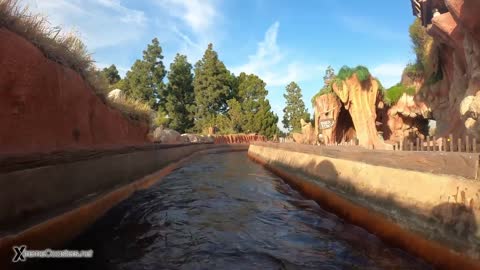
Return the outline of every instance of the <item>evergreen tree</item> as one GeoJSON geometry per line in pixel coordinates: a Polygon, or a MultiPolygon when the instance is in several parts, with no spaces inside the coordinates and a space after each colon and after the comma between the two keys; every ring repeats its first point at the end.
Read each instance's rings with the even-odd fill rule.
{"type": "Polygon", "coordinates": [[[147,49],[143,51],[143,60],[137,60],[133,65],[130,71],[127,72],[125,80],[126,89],[123,89],[127,95],[139,100],[146,102],[152,109],[157,110],[159,106],[163,108],[165,101],[164,99],[160,99],[160,93],[163,93],[165,87],[163,81],[166,74],[165,66],[162,61],[163,60],[162,49],[157,38],[156,38],[148,45],[147,49]]]}
{"type": "Polygon", "coordinates": [[[276,133],[277,135],[280,133],[277,125],[278,121],[278,116],[271,111],[271,107],[267,98],[259,102],[260,104],[259,109],[254,119],[252,128],[255,132],[265,136],[271,139],[276,133]]]}
{"type": "Polygon", "coordinates": [[[271,111],[271,107],[266,97],[269,92],[265,89],[266,83],[257,76],[252,74],[248,75],[242,72],[238,78],[238,101],[241,106],[242,114],[242,118],[237,120],[243,132],[251,133],[258,133],[272,138],[278,128],[276,125],[278,121],[278,117],[271,111]]]}
{"type": "Polygon", "coordinates": [[[113,64],[107,68],[104,68],[102,71],[104,75],[107,79],[110,85],[112,85],[116,83],[121,80],[121,78],[115,65],[113,64]]]}
{"type": "Polygon", "coordinates": [[[325,74],[323,78],[324,82],[324,87],[322,88],[326,88],[329,87],[330,82],[335,78],[335,73],[334,69],[330,66],[328,66],[325,72],[325,74]]]}
{"type": "Polygon", "coordinates": [[[209,126],[215,125],[215,119],[217,115],[225,113],[228,109],[227,100],[233,95],[232,86],[235,84],[231,74],[219,59],[217,54],[213,49],[213,45],[209,44],[207,49],[204,54],[202,59],[196,63],[195,67],[194,88],[196,108],[195,117],[195,125],[197,130],[200,131],[209,126]]]}
{"type": "Polygon", "coordinates": [[[165,94],[165,110],[169,118],[169,127],[182,133],[183,133],[193,127],[194,121],[193,115],[195,106],[194,107],[195,97],[193,87],[193,82],[192,65],[187,61],[187,57],[184,55],[177,54],[170,66],[170,71],[168,75],[168,82],[165,94]]]}
{"type": "Polygon", "coordinates": [[[299,132],[301,129],[301,125],[300,120],[303,119],[306,121],[310,121],[310,116],[308,112],[302,99],[301,89],[295,82],[291,82],[286,88],[286,94],[283,95],[286,100],[286,106],[283,110],[284,114],[282,122],[285,128],[291,131],[299,132]]]}

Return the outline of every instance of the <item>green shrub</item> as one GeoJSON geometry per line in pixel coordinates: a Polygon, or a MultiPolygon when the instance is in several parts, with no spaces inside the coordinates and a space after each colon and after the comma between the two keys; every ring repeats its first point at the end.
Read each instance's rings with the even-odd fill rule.
{"type": "Polygon", "coordinates": [[[364,66],[358,65],[360,66],[354,67],[356,68],[351,68],[347,66],[343,66],[339,71],[336,77],[338,84],[338,81],[343,81],[349,78],[355,74],[356,74],[358,79],[362,82],[365,81],[370,78],[371,75],[368,69],[364,66]]]}
{"type": "Polygon", "coordinates": [[[333,89],[332,85],[333,81],[332,82],[323,88],[311,98],[312,106],[316,105],[315,104],[315,101],[317,97],[327,94],[334,94],[336,95],[333,89]]]}
{"type": "Polygon", "coordinates": [[[417,63],[408,63],[404,70],[404,74],[411,78],[422,76],[424,73],[424,68],[422,63],[421,62],[417,62],[417,63]]]}
{"type": "Polygon", "coordinates": [[[368,68],[367,68],[363,66],[358,66],[355,68],[355,72],[356,74],[358,79],[362,82],[363,82],[369,79],[370,77],[371,76],[369,71],[368,68]]]}
{"type": "Polygon", "coordinates": [[[349,78],[353,75],[354,71],[353,69],[347,66],[343,66],[339,71],[336,77],[338,80],[343,81],[349,78]]]}
{"type": "Polygon", "coordinates": [[[389,105],[395,104],[401,97],[404,93],[411,96],[415,95],[416,91],[414,87],[407,87],[404,85],[400,83],[399,83],[385,91],[384,94],[384,102],[389,105]]]}

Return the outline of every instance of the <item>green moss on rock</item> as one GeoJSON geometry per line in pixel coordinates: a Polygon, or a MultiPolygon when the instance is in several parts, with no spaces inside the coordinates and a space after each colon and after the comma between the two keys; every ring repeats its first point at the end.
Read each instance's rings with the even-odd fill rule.
{"type": "Polygon", "coordinates": [[[408,87],[400,83],[399,83],[385,91],[384,94],[384,102],[389,105],[395,104],[401,97],[404,93],[411,96],[415,95],[416,91],[414,87],[408,87]]]}

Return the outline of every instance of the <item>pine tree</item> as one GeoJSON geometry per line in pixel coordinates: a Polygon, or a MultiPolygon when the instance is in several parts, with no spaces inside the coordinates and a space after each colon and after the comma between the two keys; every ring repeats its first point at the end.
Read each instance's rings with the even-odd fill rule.
{"type": "Polygon", "coordinates": [[[271,111],[271,107],[267,98],[259,102],[260,104],[259,109],[254,119],[253,125],[253,129],[255,132],[265,136],[270,139],[276,134],[279,135],[279,129],[277,125],[278,121],[278,116],[271,111]]]}
{"type": "Polygon", "coordinates": [[[164,94],[166,99],[165,106],[165,110],[169,118],[169,127],[182,133],[183,133],[193,127],[194,121],[194,107],[195,97],[193,87],[193,82],[192,65],[187,61],[187,57],[184,55],[177,54],[170,66],[170,71],[168,75],[168,83],[164,94]]]}
{"type": "Polygon", "coordinates": [[[306,121],[310,121],[310,116],[308,112],[302,99],[301,89],[295,82],[291,82],[286,88],[286,94],[283,95],[286,100],[286,106],[283,110],[284,114],[282,122],[285,128],[291,131],[297,132],[301,131],[301,125],[300,120],[303,119],[306,121]]]}
{"type": "Polygon", "coordinates": [[[107,68],[103,68],[102,72],[107,79],[110,85],[112,85],[116,83],[121,80],[121,78],[117,69],[115,65],[113,64],[107,68]]]}
{"type": "Polygon", "coordinates": [[[196,108],[195,117],[195,126],[197,131],[200,131],[207,127],[215,125],[215,119],[219,114],[223,114],[228,110],[227,101],[232,95],[232,87],[234,83],[232,76],[225,66],[222,61],[220,61],[217,54],[213,49],[213,45],[209,44],[207,49],[204,54],[202,59],[196,63],[195,67],[194,88],[196,108]]]}
{"type": "Polygon", "coordinates": [[[126,89],[124,89],[127,95],[139,100],[146,102],[152,109],[157,110],[159,106],[163,108],[165,101],[159,94],[163,92],[165,87],[163,80],[166,74],[165,66],[162,61],[163,60],[162,49],[157,38],[156,38],[148,45],[147,49],[143,51],[143,60],[137,60],[132,67],[130,71],[127,72],[125,80],[126,89]]]}
{"type": "Polygon", "coordinates": [[[243,132],[259,133],[268,137],[272,137],[278,129],[277,125],[278,117],[271,111],[271,107],[267,99],[266,99],[268,92],[265,88],[267,84],[257,76],[252,74],[248,75],[242,72],[238,78],[238,100],[242,110],[243,114],[240,124],[243,132]]]}
{"type": "Polygon", "coordinates": [[[325,72],[325,74],[323,78],[324,82],[324,87],[322,88],[327,88],[331,82],[335,77],[335,70],[330,66],[328,66],[325,72]]]}

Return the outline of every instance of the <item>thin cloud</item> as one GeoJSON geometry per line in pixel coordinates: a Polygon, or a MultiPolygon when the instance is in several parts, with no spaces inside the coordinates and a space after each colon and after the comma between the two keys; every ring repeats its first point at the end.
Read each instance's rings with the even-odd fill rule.
{"type": "Polygon", "coordinates": [[[124,6],[117,0],[23,0],[21,3],[28,6],[32,12],[46,15],[53,26],[60,25],[68,30],[73,30],[79,33],[89,49],[95,49],[117,45],[122,43],[140,38],[146,27],[147,19],[143,11],[131,9],[124,6]]]}
{"type": "Polygon", "coordinates": [[[223,18],[222,14],[219,9],[219,1],[215,0],[153,0],[163,11],[163,18],[159,19],[159,24],[169,25],[168,30],[175,37],[179,52],[187,55],[189,59],[195,61],[199,59],[207,47],[207,43],[213,43],[218,39],[217,35],[221,30],[221,22],[223,18]]]}
{"type": "Polygon", "coordinates": [[[233,68],[232,71],[237,74],[244,72],[248,74],[256,74],[266,82],[268,86],[283,86],[292,81],[302,81],[311,79],[318,75],[323,68],[323,66],[314,66],[296,61],[289,61],[286,53],[282,53],[282,50],[277,42],[278,32],[279,34],[280,23],[277,21],[270,26],[266,32],[262,41],[258,43],[256,53],[248,57],[248,62],[242,65],[233,68]]]}
{"type": "Polygon", "coordinates": [[[213,25],[216,19],[220,17],[220,14],[217,9],[216,5],[216,1],[212,0],[157,0],[157,3],[161,6],[169,10],[170,14],[171,14],[181,20],[192,29],[193,32],[200,34],[202,34],[209,30],[213,25]]]}
{"type": "Polygon", "coordinates": [[[403,71],[406,65],[406,63],[383,63],[371,69],[371,71],[372,75],[378,78],[382,83],[384,87],[390,87],[394,85],[399,82],[400,82],[403,71]]]}

